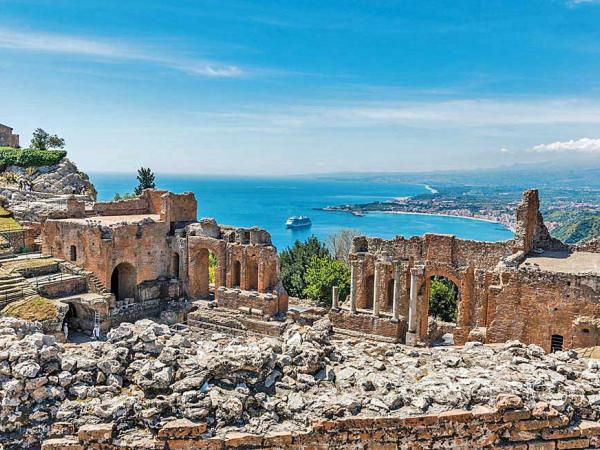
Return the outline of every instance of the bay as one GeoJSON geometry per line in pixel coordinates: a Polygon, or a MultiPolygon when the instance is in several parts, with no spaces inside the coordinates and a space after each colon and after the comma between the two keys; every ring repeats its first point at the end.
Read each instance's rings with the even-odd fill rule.
{"type": "MultiPolygon", "coordinates": [[[[363,217],[353,216],[347,213],[319,211],[314,209],[332,205],[361,203],[373,201],[385,201],[400,197],[412,196],[428,192],[424,185],[358,180],[343,180],[308,177],[271,178],[263,177],[229,177],[157,174],[156,187],[176,192],[194,192],[198,203],[198,218],[213,217],[220,223],[237,226],[258,226],[271,232],[274,245],[280,250],[292,245],[295,240],[304,240],[312,234],[323,240],[341,229],[349,228],[369,236],[376,236],[388,239],[398,235],[409,237],[426,233],[437,233],[452,234],[462,238],[483,241],[498,241],[513,238],[513,233],[501,224],[463,218],[415,214],[368,213],[363,217]],[[289,230],[285,226],[286,218],[305,214],[311,218],[313,224],[310,229],[289,230]]],[[[135,174],[113,173],[91,173],[90,178],[96,187],[99,201],[111,200],[116,193],[132,192],[136,184],[135,174]]]]}

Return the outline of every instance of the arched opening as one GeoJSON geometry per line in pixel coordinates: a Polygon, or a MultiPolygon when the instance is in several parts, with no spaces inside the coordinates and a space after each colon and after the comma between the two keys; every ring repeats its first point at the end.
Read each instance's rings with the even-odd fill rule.
{"type": "Polygon", "coordinates": [[[258,266],[255,260],[250,260],[247,265],[247,282],[248,290],[258,290],[258,266]]]}
{"type": "Polygon", "coordinates": [[[365,293],[366,297],[365,302],[365,309],[372,309],[373,307],[374,291],[374,275],[370,275],[366,277],[365,293]]]}
{"type": "Polygon", "coordinates": [[[453,334],[456,326],[460,293],[458,286],[451,280],[443,276],[430,276],[429,283],[428,314],[429,318],[428,325],[428,336],[429,342],[433,345],[454,345],[454,339],[453,334]]]}
{"type": "Polygon", "coordinates": [[[240,287],[241,273],[241,265],[240,263],[237,259],[233,264],[232,285],[233,287],[238,288],[240,287]]]}
{"type": "Polygon", "coordinates": [[[122,263],[117,265],[113,271],[111,278],[111,291],[119,301],[128,298],[135,298],[137,276],[135,267],[128,263],[122,263]]]}
{"type": "Polygon", "coordinates": [[[172,254],[171,263],[171,277],[174,278],[179,278],[180,271],[179,267],[180,261],[179,253],[175,252],[172,254]]]}
{"type": "Polygon", "coordinates": [[[559,335],[552,335],[551,340],[551,352],[561,351],[563,350],[564,340],[563,336],[559,335]]]}
{"type": "Polygon", "coordinates": [[[70,261],[72,261],[73,262],[77,260],[77,249],[75,245],[71,245],[70,248],[70,261]]]}
{"type": "Polygon", "coordinates": [[[395,285],[394,280],[393,278],[388,281],[387,286],[387,304],[388,310],[392,310],[393,306],[394,292],[395,285]]]}

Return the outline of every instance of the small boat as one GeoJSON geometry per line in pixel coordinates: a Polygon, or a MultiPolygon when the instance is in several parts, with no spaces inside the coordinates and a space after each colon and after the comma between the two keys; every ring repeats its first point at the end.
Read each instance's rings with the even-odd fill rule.
{"type": "Polygon", "coordinates": [[[364,217],[364,213],[363,213],[360,211],[353,210],[352,212],[351,210],[351,214],[354,216],[360,217],[364,217]]]}
{"type": "Polygon", "coordinates": [[[287,219],[286,223],[286,227],[289,228],[304,228],[311,227],[312,223],[310,218],[306,216],[302,216],[296,217],[297,216],[292,216],[287,219]]]}

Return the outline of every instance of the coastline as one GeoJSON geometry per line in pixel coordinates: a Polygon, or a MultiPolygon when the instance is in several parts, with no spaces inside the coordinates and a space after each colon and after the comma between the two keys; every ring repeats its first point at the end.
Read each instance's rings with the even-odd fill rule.
{"type": "MultiPolygon", "coordinates": [[[[430,213],[420,212],[394,211],[368,211],[363,214],[381,213],[382,214],[393,214],[416,215],[430,216],[447,217],[458,218],[485,222],[492,223],[504,226],[508,230],[515,232],[514,226],[509,226],[502,222],[496,220],[477,217],[459,215],[455,214],[430,213]]],[[[351,213],[350,211],[342,211],[344,212],[351,213]]]]}

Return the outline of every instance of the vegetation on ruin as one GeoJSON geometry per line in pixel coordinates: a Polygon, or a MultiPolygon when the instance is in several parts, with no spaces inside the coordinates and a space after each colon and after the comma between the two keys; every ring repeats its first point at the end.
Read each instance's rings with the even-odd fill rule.
{"type": "Polygon", "coordinates": [[[134,192],[137,196],[141,195],[144,189],[153,189],[156,187],[155,182],[155,175],[151,169],[142,167],[138,171],[137,179],[139,184],[135,189],[134,192]]]}
{"type": "Polygon", "coordinates": [[[3,268],[8,269],[20,270],[27,269],[35,269],[40,268],[49,267],[56,264],[58,260],[51,258],[32,258],[30,259],[22,259],[14,261],[9,261],[2,264],[3,268]]]}
{"type": "Polygon", "coordinates": [[[315,300],[322,306],[326,306],[330,307],[332,303],[332,287],[337,286],[339,290],[339,298],[343,300],[350,294],[350,270],[347,264],[342,260],[325,256],[320,258],[316,257],[312,258],[305,274],[304,279],[306,286],[303,292],[305,297],[315,300]]]}
{"type": "Polygon", "coordinates": [[[458,295],[457,288],[454,283],[442,277],[434,277],[431,281],[429,303],[429,315],[447,322],[456,322],[458,295]]]}
{"type": "Polygon", "coordinates": [[[297,241],[290,247],[282,251],[280,255],[280,266],[282,282],[289,295],[295,297],[303,297],[306,286],[305,275],[310,264],[313,258],[317,258],[330,257],[330,254],[325,245],[314,236],[310,236],[305,242],[297,241]]]}
{"type": "Polygon", "coordinates": [[[65,140],[57,135],[51,135],[47,132],[40,128],[36,128],[38,129],[34,130],[30,144],[30,148],[32,149],[45,151],[51,149],[60,149],[64,148],[65,144],[65,140]]]}
{"type": "Polygon", "coordinates": [[[63,150],[42,150],[26,148],[24,149],[20,149],[9,147],[0,147],[0,166],[3,167],[9,166],[30,167],[49,166],[57,164],[66,156],[67,152],[63,150]]]}
{"type": "Polygon", "coordinates": [[[123,194],[117,193],[116,192],[113,198],[113,201],[129,200],[132,199],[137,198],[137,195],[136,195],[132,193],[125,193],[123,194]]]}
{"type": "Polygon", "coordinates": [[[13,302],[8,305],[2,310],[1,315],[13,317],[24,320],[31,321],[37,321],[41,322],[56,319],[58,315],[58,310],[54,302],[41,296],[35,296],[30,298],[13,302]]]}
{"type": "Polygon", "coordinates": [[[209,270],[209,283],[214,283],[215,281],[215,275],[217,264],[217,259],[210,251],[209,254],[209,266],[208,264],[209,270]]]}
{"type": "Polygon", "coordinates": [[[12,213],[4,208],[4,207],[0,205],[0,232],[5,231],[18,231],[22,230],[22,226],[12,217],[12,213]]]}

